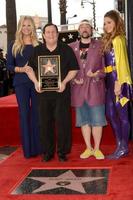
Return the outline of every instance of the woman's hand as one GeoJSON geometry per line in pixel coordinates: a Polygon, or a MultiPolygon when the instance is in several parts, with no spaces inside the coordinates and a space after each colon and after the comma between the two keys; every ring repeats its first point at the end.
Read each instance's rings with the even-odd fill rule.
{"type": "Polygon", "coordinates": [[[114,90],[115,95],[118,96],[121,94],[121,86],[119,82],[117,81],[115,81],[114,90]]]}
{"type": "Polygon", "coordinates": [[[23,68],[23,70],[27,75],[33,72],[33,68],[29,66],[26,64],[23,68]]]}
{"type": "Polygon", "coordinates": [[[26,64],[26,65],[22,67],[16,66],[15,68],[15,72],[18,73],[26,73],[28,76],[28,72],[33,71],[33,69],[29,66],[26,64]]]}
{"type": "Polygon", "coordinates": [[[90,77],[96,77],[100,71],[98,69],[97,71],[93,73],[90,69],[87,73],[87,76],[90,77]]]}

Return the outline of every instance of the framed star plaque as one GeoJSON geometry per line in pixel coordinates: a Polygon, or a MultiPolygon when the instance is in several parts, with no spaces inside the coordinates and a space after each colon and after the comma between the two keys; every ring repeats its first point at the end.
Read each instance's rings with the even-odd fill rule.
{"type": "Polygon", "coordinates": [[[60,64],[60,56],[58,55],[51,55],[49,56],[39,56],[38,59],[38,78],[40,85],[41,90],[44,91],[57,91],[59,89],[61,81],[60,64]]]}

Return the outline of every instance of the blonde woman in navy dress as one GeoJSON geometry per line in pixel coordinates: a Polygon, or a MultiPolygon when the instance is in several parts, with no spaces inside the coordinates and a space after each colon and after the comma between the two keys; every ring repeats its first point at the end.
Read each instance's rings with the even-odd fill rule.
{"type": "Polygon", "coordinates": [[[21,132],[22,145],[23,149],[24,157],[28,158],[34,156],[38,155],[40,152],[39,134],[37,133],[39,132],[38,125],[37,102],[37,94],[35,90],[34,85],[27,75],[29,68],[26,64],[28,61],[33,51],[34,47],[38,45],[38,39],[37,41],[36,31],[33,19],[29,16],[24,16],[20,18],[20,19],[16,33],[16,37],[15,41],[11,43],[8,49],[7,60],[7,66],[8,70],[15,72],[13,83],[15,90],[16,95],[18,104],[20,118],[21,132]]]}

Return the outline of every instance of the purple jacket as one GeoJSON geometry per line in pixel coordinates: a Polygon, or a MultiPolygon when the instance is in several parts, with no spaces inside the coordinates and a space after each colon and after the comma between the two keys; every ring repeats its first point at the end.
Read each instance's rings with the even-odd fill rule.
{"type": "Polygon", "coordinates": [[[76,84],[73,80],[71,83],[71,100],[72,106],[77,107],[79,107],[83,105],[84,101],[85,101],[91,106],[101,105],[105,103],[105,86],[104,79],[105,75],[104,70],[104,56],[102,56],[101,49],[101,42],[97,40],[92,39],[91,43],[88,50],[87,58],[83,63],[80,59],[80,56],[79,41],[74,42],[70,44],[70,45],[75,53],[76,56],[80,67],[80,69],[77,74],[75,78],[79,80],[81,77],[84,81],[82,85],[76,84]],[[100,70],[96,78],[91,78],[86,75],[89,70],[90,70],[93,72],[100,70]]]}

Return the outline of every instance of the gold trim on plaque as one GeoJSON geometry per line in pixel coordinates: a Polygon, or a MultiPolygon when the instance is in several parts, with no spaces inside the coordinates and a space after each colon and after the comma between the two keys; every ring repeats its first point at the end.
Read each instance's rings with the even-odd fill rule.
{"type": "Polygon", "coordinates": [[[46,56],[40,55],[42,56],[38,56],[38,80],[42,91],[57,91],[60,87],[61,79],[60,62],[60,56],[58,55],[50,55],[46,56]]]}

